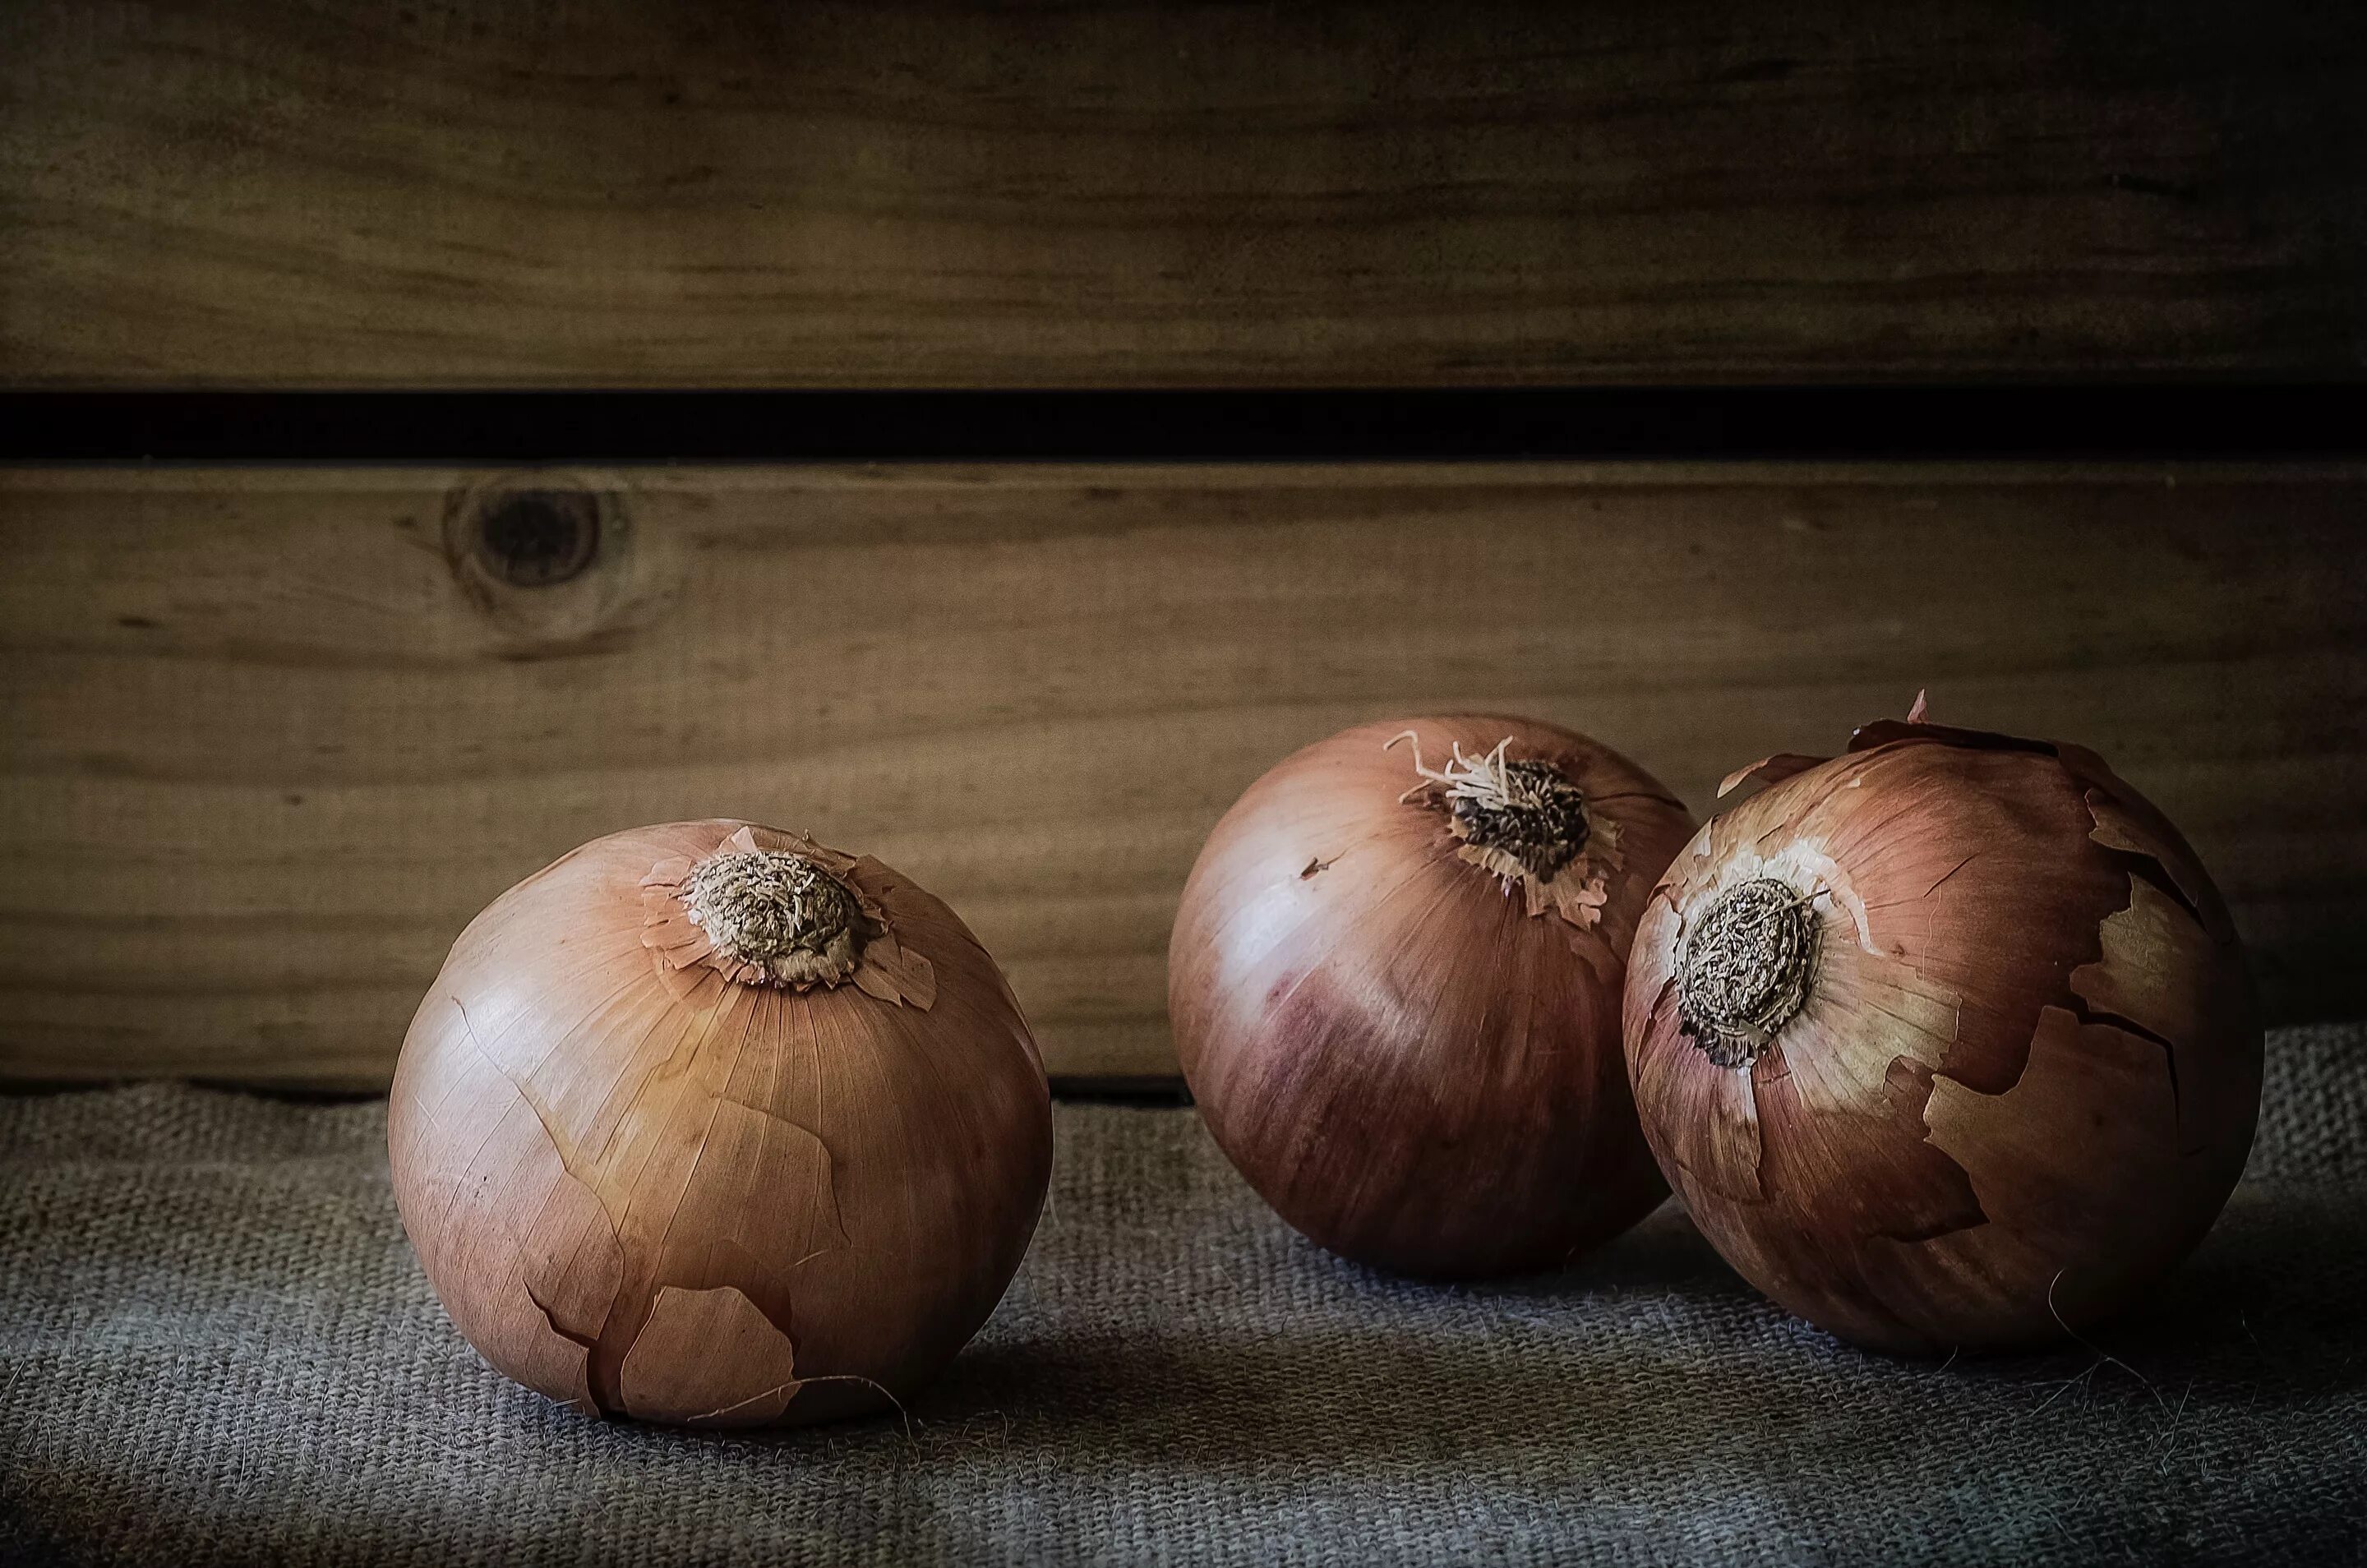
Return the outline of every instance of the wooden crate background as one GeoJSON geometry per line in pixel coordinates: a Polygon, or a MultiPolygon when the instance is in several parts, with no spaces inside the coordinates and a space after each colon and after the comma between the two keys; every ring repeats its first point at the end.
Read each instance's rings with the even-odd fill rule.
{"type": "MultiPolygon", "coordinates": [[[[300,1085],[378,1085],[442,949],[483,900],[583,837],[645,819],[742,813],[879,852],[950,897],[1005,962],[1060,1073],[1155,1076],[1172,1068],[1161,1008],[1165,926],[1200,836],[1249,779],[1298,743],[1387,713],[1492,706],[1574,723],[1634,753],[1704,809],[1717,776],[1763,751],[1825,748],[1929,684],[1941,716],[2093,743],[2185,824],[2231,894],[2280,1017],[2357,1012],[2367,900],[2361,724],[2367,609],[2358,467],[1663,464],[618,468],[124,467],[0,469],[0,1077],[54,1079],[168,1072],[300,1085]],[[566,583],[519,587],[486,564],[476,520],[522,491],[598,518],[597,551],[566,583]]],[[[0,8],[0,389],[1342,387],[2358,376],[2367,358],[2367,21],[2341,6],[1956,0],[1903,7],[1694,0],[1654,6],[640,6],[622,0],[203,0],[188,5],[28,0],[0,8]]]]}
{"type": "Polygon", "coordinates": [[[14,0],[0,8],[0,378],[24,385],[1314,386],[2099,376],[2134,371],[2357,374],[2367,333],[2365,27],[2354,6],[2294,0],[1928,0],[1888,7],[1839,0],[1670,0],[1651,5],[998,5],[600,0],[14,0]]]}
{"type": "Polygon", "coordinates": [[[592,835],[651,819],[742,814],[879,854],[949,898],[1004,963],[1059,1073],[1171,1072],[1163,1016],[1165,934],[1191,858],[1221,809],[1274,759],[1352,721],[1467,708],[1535,714],[1586,728],[1648,764],[1704,811],[1722,773],[1771,750],[1837,749],[1853,722],[1902,710],[1923,684],[1942,718],[2093,743],[2185,826],[2235,902],[2282,1017],[2361,1003],[2351,948],[2367,931],[2367,769],[2356,696],[2367,683],[2367,471],[2303,469],[1374,466],[626,469],[491,473],[417,469],[24,470],[1,476],[0,1070],[41,1078],[166,1072],[344,1086],[382,1083],[411,1011],[459,926],[502,887],[592,835]],[[586,570],[559,585],[513,586],[486,566],[479,524],[518,492],[580,498],[600,542],[586,570]]]}

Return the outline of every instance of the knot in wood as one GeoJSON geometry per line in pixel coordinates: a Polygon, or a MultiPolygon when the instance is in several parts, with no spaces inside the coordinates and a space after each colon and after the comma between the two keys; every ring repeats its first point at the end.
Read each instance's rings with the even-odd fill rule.
{"type": "Polygon", "coordinates": [[[515,588],[553,587],[577,577],[591,565],[599,546],[599,509],[595,497],[579,491],[532,489],[508,491],[493,498],[477,517],[477,552],[491,574],[515,588]]]}

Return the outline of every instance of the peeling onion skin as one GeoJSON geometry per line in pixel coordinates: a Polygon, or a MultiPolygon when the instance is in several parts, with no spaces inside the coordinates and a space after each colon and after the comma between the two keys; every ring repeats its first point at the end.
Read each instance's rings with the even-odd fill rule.
{"type": "Polygon", "coordinates": [[[2224,902],[2191,851],[2161,814],[2084,749],[1908,721],[1864,728],[1840,759],[1771,758],[1768,787],[1712,820],[1677,857],[1644,915],[1626,976],[1626,1052],[1643,1126],[1664,1172],[1698,1226],[1736,1269],[1786,1310],[1858,1346],[1934,1355],[2051,1344],[2130,1303],[2191,1251],[2215,1219],[2247,1161],[2259,1103],[2262,1038],[2251,982],[2224,902]],[[1684,943],[1728,887],[1766,876],[1806,897],[1816,936],[1806,1000],[1748,1066],[1721,1067],[1693,1041],[1682,1015],[1684,943]]]}
{"type": "Polygon", "coordinates": [[[413,1020],[394,1077],[388,1132],[394,1188],[407,1233],[452,1321],[492,1365],[524,1384],[589,1412],[695,1427],[799,1424],[875,1410],[912,1391],[946,1364],[996,1305],[1025,1251],[1049,1182],[1052,1131],[1047,1078],[1020,1010],[992,959],[946,906],[874,859],[854,859],[756,825],[718,819],[636,829],[588,843],[502,895],[464,931],[413,1020]],[[756,847],[828,855],[900,945],[907,992],[927,1002],[886,1000],[850,983],[799,989],[740,981],[695,964],[669,968],[645,937],[669,893],[643,886],[653,867],[704,860],[744,830],[756,847]]]}
{"type": "Polygon", "coordinates": [[[1557,727],[1509,717],[1459,716],[1365,724],[1302,750],[1260,778],[1217,824],[1190,875],[1170,947],[1170,1014],[1184,1070],[1210,1132],[1235,1166],[1287,1223],[1324,1247],[1358,1262],[1420,1278],[1475,1278],[1550,1269],[1633,1224],[1667,1195],[1637,1126],[1619,1047],[1624,956],[1655,878],[1693,829],[1690,816],[1663,786],[1614,751],[1557,727]],[[1523,890],[1465,858],[1445,808],[1398,797],[1421,782],[1408,747],[1384,748],[1410,728],[1426,762],[1486,752],[1509,737],[1508,758],[1550,762],[1584,792],[1591,829],[1579,857],[1546,881],[1602,879],[1602,902],[1580,928],[1554,907],[1531,914],[1523,890]]]}

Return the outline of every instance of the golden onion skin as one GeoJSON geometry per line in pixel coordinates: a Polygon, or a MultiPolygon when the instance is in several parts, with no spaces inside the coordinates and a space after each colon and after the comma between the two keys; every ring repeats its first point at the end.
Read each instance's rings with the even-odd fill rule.
{"type": "Polygon", "coordinates": [[[425,1272],[456,1325],[491,1364],[524,1384],[590,1412],[697,1427],[797,1424],[879,1408],[940,1371],[991,1312],[1024,1255],[1049,1181],[1051,1131],[1048,1080],[1019,1010],[992,959],[946,906],[886,866],[747,823],[719,820],[640,828],[588,843],[503,895],[462,933],[410,1027],[392,1089],[388,1135],[395,1195],[425,1272]],[[689,935],[663,876],[727,850],[737,833],[756,846],[821,855],[887,930],[904,998],[880,978],[806,988],[740,982],[697,961],[670,965],[655,949],[689,935]]]}
{"type": "Polygon", "coordinates": [[[1462,716],[1389,721],[1354,728],[1296,752],[1254,784],[1217,824],[1190,875],[1170,947],[1170,1013],[1183,1067],[1211,1134],[1252,1186],[1296,1229],[1338,1255],[1399,1273],[1433,1278],[1482,1277],[1551,1269],[1634,1224],[1667,1195],[1637,1124],[1620,1051],[1619,1010],[1625,954],[1654,879],[1692,829],[1692,818],[1658,782],[1608,749],[1557,726],[1513,718],[1462,716]],[[1388,743],[1409,728],[1425,760],[1483,753],[1509,739],[1509,756],[1549,763],[1581,788],[1593,826],[1585,850],[1537,891],[1472,862],[1438,801],[1399,798],[1421,784],[1410,746],[1388,743]]]}
{"type": "Polygon", "coordinates": [[[1642,919],[1627,973],[1626,1057],[1645,1132],[1664,1172],[1702,1232],[1742,1275],[1787,1310],[1855,1344],[1892,1352],[1941,1353],[2043,1345],[2126,1305],[2193,1248],[2216,1217],[2246,1163],[2259,1111],[2262,1039],[2253,988],[2225,904],[2191,849],[2158,811],[2082,748],[1891,720],[1863,728],[1840,759],[1773,758],[1755,771],[1774,783],[1712,820],[1675,859],[1642,919]],[[1811,941],[1797,1009],[1768,1032],[1761,1025],[1790,1005],[1770,969],[1743,984],[1721,979],[1722,931],[1767,882],[1791,889],[1811,941]],[[1761,1053],[1739,1066],[1719,1066],[1721,1047],[1761,1053]],[[1727,1006],[1747,992],[1766,1002],[1764,1015],[1727,1006]]]}

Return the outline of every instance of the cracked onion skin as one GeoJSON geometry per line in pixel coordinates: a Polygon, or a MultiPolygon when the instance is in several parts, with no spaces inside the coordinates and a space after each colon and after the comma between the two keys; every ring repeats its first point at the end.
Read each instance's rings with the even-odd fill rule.
{"type": "Polygon", "coordinates": [[[1295,1228],[1327,1249],[1365,1264],[1420,1278],[1475,1278],[1549,1269],[1632,1225],[1667,1195],[1637,1126],[1619,1044],[1625,953],[1655,878],[1693,829],[1686,809],[1648,774],[1602,745],[1552,725],[1509,717],[1454,716],[1365,724],[1303,749],[1261,777],[1221,818],[1192,870],[1170,945],[1170,1015],[1185,1077],[1214,1139],[1257,1191],[1295,1228]],[[1483,756],[1502,744],[1501,758],[1547,766],[1584,796],[1585,841],[1546,878],[1507,860],[1489,866],[1435,786],[1411,801],[1399,797],[1425,782],[1413,764],[1483,756]]]}
{"type": "Polygon", "coordinates": [[[2194,1247],[2220,1211],[2246,1163],[2259,1109],[2262,1038],[2252,987],[2225,903],[2189,846],[2157,810],[2083,748],[1924,724],[1915,717],[1866,726],[1838,760],[1777,757],[1738,774],[1773,782],[1710,822],[1670,866],[1642,921],[1627,973],[1626,1047],[1638,1108],[1657,1158],[1696,1224],[1733,1267],[1784,1308],[1843,1338],[1879,1351],[1932,1354],[2042,1346],[2129,1304],[2194,1247]],[[1781,979],[1781,918],[1750,915],[1750,886],[1787,892],[1807,954],[1793,998],[1781,979]]]}
{"type": "Polygon", "coordinates": [[[401,1214],[428,1277],[459,1329],[496,1369],[552,1398],[600,1414],[694,1427],[797,1424],[869,1411],[907,1394],[943,1367],[985,1320],[1015,1272],[1043,1204],[1052,1156],[1048,1082],[1021,1012],[991,956],[946,906],[886,866],[756,825],[716,819],[640,828],[590,842],[507,891],[467,927],[417,1012],[402,1053],[390,1103],[389,1148],[401,1214]],[[746,877],[698,884],[694,868],[743,854],[759,873],[798,860],[836,880],[819,919],[861,918],[861,968],[847,973],[855,942],[777,962],[807,983],[774,983],[769,937],[725,922],[753,908],[746,877]],[[685,917],[699,887],[705,926],[685,917]]]}

